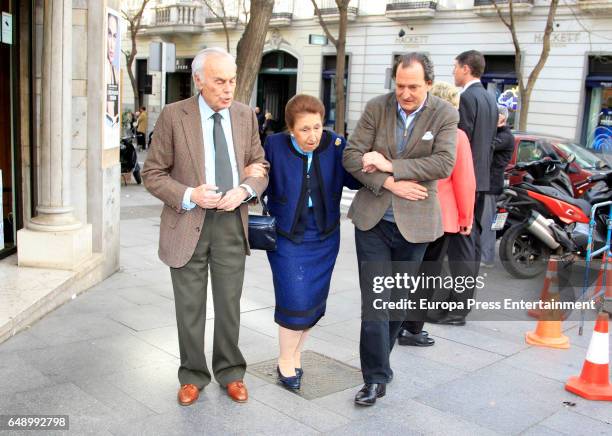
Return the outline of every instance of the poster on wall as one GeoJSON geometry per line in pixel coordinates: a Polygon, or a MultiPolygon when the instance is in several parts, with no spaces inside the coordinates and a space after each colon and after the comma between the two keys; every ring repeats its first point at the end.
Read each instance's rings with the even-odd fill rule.
{"type": "Polygon", "coordinates": [[[120,64],[121,50],[120,17],[117,11],[107,8],[105,28],[106,28],[105,49],[104,51],[105,55],[104,63],[105,67],[104,86],[105,91],[104,114],[104,149],[119,147],[120,135],[120,64]]]}

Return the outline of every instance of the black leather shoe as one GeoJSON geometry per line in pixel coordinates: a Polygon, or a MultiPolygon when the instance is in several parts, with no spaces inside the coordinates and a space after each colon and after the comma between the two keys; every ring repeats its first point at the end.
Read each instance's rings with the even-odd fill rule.
{"type": "Polygon", "coordinates": [[[423,331],[419,333],[414,334],[406,330],[402,330],[398,337],[398,344],[404,346],[416,346],[423,347],[430,346],[434,345],[435,341],[433,338],[428,337],[427,332],[423,331]]]}
{"type": "Polygon", "coordinates": [[[370,406],[375,404],[377,398],[385,397],[386,391],[386,384],[366,384],[362,388],[356,395],[354,400],[357,405],[366,406],[370,406]]]}
{"type": "Polygon", "coordinates": [[[291,390],[295,390],[300,389],[301,382],[300,377],[296,376],[287,377],[283,376],[281,372],[279,367],[277,365],[277,369],[278,379],[284,387],[285,387],[291,390]]]}
{"type": "Polygon", "coordinates": [[[439,324],[461,326],[462,326],[466,324],[465,316],[448,314],[436,322],[439,324]]]}

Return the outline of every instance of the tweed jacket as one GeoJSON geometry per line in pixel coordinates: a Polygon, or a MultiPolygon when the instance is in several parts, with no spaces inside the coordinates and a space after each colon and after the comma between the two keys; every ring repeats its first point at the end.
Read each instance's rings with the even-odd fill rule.
{"type": "Polygon", "coordinates": [[[451,105],[441,99],[429,94],[420,114],[415,120],[412,133],[402,154],[398,154],[396,140],[397,101],[394,91],[369,101],[354,131],[350,136],[344,152],[343,161],[345,169],[364,185],[356,195],[349,210],[348,216],[357,228],[363,231],[370,230],[381,220],[389,206],[392,206],[395,221],[403,237],[408,241],[414,243],[432,242],[443,234],[443,227],[437,195],[437,180],[445,178],[451,174],[455,160],[455,150],[459,117],[458,111],[451,105]],[[414,202],[394,195],[382,186],[389,176],[393,176],[395,180],[407,180],[418,181],[428,189],[428,198],[414,202]],[[376,171],[370,174],[362,172],[362,156],[369,151],[377,151],[393,162],[393,174],[376,171]]]}
{"type": "MultiPolygon", "coordinates": [[[[183,196],[187,187],[197,187],[207,182],[205,173],[203,133],[197,94],[196,96],[165,106],[156,123],[151,146],[142,174],[146,188],[164,203],[161,215],[159,247],[159,257],[168,266],[176,268],[184,266],[192,257],[205,222],[206,211],[198,206],[188,211],[182,208],[183,196]]],[[[257,119],[254,112],[249,106],[234,101],[229,109],[234,148],[240,183],[247,183],[259,196],[266,190],[268,178],[244,178],[244,167],[254,163],[263,163],[268,167],[260,141],[257,119]]],[[[248,204],[241,204],[240,212],[246,244],[246,253],[249,254],[248,239],[248,204]]]]}

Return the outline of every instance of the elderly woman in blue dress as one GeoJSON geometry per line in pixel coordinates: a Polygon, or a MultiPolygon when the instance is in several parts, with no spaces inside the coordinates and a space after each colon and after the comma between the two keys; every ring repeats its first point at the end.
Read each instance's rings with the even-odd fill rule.
{"type": "Polygon", "coordinates": [[[289,132],[268,136],[264,145],[266,158],[270,162],[269,183],[265,196],[270,215],[276,217],[277,229],[277,251],[268,251],[268,258],[272,269],[276,302],[275,321],[279,326],[279,338],[280,352],[277,369],[279,381],[288,389],[299,389],[303,372],[301,365],[301,353],[309,331],[325,313],[332,273],[339,250],[340,236],[340,202],[344,185],[354,190],[360,187],[359,183],[342,168],[342,155],[345,145],[345,139],[331,131],[322,130],[325,110],[320,100],[312,96],[301,94],[293,97],[287,104],[285,110],[285,119],[289,132]]]}

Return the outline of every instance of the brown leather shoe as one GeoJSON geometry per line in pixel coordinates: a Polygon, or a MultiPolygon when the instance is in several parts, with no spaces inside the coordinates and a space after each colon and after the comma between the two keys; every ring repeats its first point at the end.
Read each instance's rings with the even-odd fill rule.
{"type": "Polygon", "coordinates": [[[233,400],[240,403],[246,402],[248,399],[248,393],[247,389],[242,380],[237,380],[232,382],[227,385],[227,392],[229,397],[233,400]]]}
{"type": "Polygon", "coordinates": [[[183,406],[187,406],[193,404],[199,397],[199,393],[200,389],[196,385],[192,384],[186,384],[181,386],[178,392],[178,400],[179,404],[183,406]]]}

